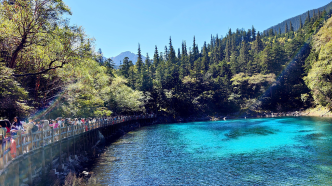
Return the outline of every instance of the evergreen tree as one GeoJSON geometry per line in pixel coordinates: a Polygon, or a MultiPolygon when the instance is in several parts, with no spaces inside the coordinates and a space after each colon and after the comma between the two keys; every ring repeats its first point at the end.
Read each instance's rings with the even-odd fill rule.
{"type": "Polygon", "coordinates": [[[272,63],[271,68],[268,70],[272,73],[275,73],[276,75],[280,75],[279,74],[282,69],[282,65],[283,65],[287,62],[287,58],[286,57],[285,52],[282,48],[279,42],[277,40],[273,45],[271,53],[271,57],[272,63]]]}
{"type": "Polygon", "coordinates": [[[294,32],[294,30],[291,20],[290,22],[290,31],[293,32],[294,32]]]}
{"type": "Polygon", "coordinates": [[[166,61],[168,61],[169,54],[167,46],[165,46],[165,55],[164,56],[166,61]]]}
{"type": "Polygon", "coordinates": [[[208,71],[209,67],[209,64],[210,62],[206,45],[206,42],[204,42],[203,49],[202,54],[203,52],[202,56],[203,55],[202,59],[203,69],[204,74],[208,71]]]}
{"type": "Polygon", "coordinates": [[[99,51],[98,49],[96,60],[100,65],[104,65],[104,58],[101,48],[99,48],[99,51]]]}
{"type": "Polygon", "coordinates": [[[246,34],[246,42],[251,42],[252,40],[252,33],[251,29],[248,29],[247,33],[246,34]]]}
{"type": "Polygon", "coordinates": [[[151,72],[151,61],[148,54],[147,52],[145,62],[146,70],[150,75],[151,72]]]}
{"type": "Polygon", "coordinates": [[[182,49],[180,68],[180,77],[181,79],[189,74],[190,65],[189,64],[187,51],[186,47],[186,43],[184,40],[182,43],[182,49]]]}
{"type": "Polygon", "coordinates": [[[226,42],[225,53],[225,58],[226,62],[230,62],[231,52],[230,39],[228,38],[226,42]]]}
{"type": "Polygon", "coordinates": [[[311,22],[310,13],[308,10],[306,18],[305,23],[306,24],[310,22],[311,22]]]}
{"type": "Polygon", "coordinates": [[[287,34],[289,30],[288,31],[288,26],[286,22],[285,25],[285,34],[287,34]]]}
{"type": "Polygon", "coordinates": [[[193,42],[193,46],[192,50],[193,60],[196,61],[197,60],[199,56],[198,57],[199,51],[198,53],[198,48],[195,41],[195,37],[194,35],[193,42]]]}
{"type": "Polygon", "coordinates": [[[130,67],[129,62],[129,58],[127,57],[125,57],[123,61],[123,64],[121,65],[119,70],[121,74],[122,75],[126,78],[128,78],[129,74],[129,69],[130,67]]]}
{"type": "Polygon", "coordinates": [[[169,49],[168,60],[172,66],[173,65],[176,63],[176,58],[175,51],[172,45],[172,41],[170,36],[169,49]]]}
{"type": "Polygon", "coordinates": [[[138,44],[138,56],[136,64],[137,69],[137,73],[140,74],[142,73],[142,69],[144,64],[143,63],[141,53],[140,44],[138,44]]]}
{"type": "Polygon", "coordinates": [[[158,52],[158,49],[156,45],[155,47],[155,51],[153,59],[153,64],[155,67],[155,69],[159,66],[160,60],[158,52]]]}
{"type": "Polygon", "coordinates": [[[113,77],[114,77],[113,71],[115,66],[115,65],[114,61],[110,58],[107,58],[105,61],[104,66],[105,66],[107,70],[107,74],[108,74],[113,77]]]}
{"type": "Polygon", "coordinates": [[[214,48],[214,44],[215,44],[212,34],[211,35],[210,47],[210,51],[212,51],[214,48]]]}
{"type": "Polygon", "coordinates": [[[133,65],[132,61],[129,61],[130,65],[129,71],[128,74],[129,74],[128,79],[128,83],[131,88],[134,89],[137,87],[136,84],[137,76],[136,72],[137,70],[135,65],[133,65]]]}
{"type": "Polygon", "coordinates": [[[271,45],[269,44],[268,44],[263,51],[261,57],[261,65],[260,63],[262,73],[265,74],[272,73],[270,72],[274,70],[272,68],[273,66],[273,61],[271,57],[272,57],[271,45]]]}
{"type": "Polygon", "coordinates": [[[303,27],[302,19],[300,15],[299,20],[300,24],[299,25],[299,29],[300,31],[303,27]]]}
{"type": "Polygon", "coordinates": [[[252,32],[252,41],[255,41],[256,39],[256,30],[253,25],[251,30],[252,32]]]}
{"type": "Polygon", "coordinates": [[[264,49],[264,46],[260,36],[260,34],[258,31],[256,39],[253,44],[253,49],[251,50],[253,50],[255,54],[257,54],[264,49]]]}
{"type": "Polygon", "coordinates": [[[269,35],[270,37],[274,36],[274,33],[272,27],[269,31],[269,35]]]}
{"type": "Polygon", "coordinates": [[[243,41],[241,45],[240,53],[238,58],[239,70],[243,72],[247,71],[246,70],[247,63],[249,62],[249,50],[246,42],[243,41]]]}

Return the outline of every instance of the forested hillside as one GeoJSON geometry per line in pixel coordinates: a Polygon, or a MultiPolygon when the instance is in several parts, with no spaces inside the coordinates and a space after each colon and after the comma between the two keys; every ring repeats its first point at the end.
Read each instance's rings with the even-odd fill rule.
{"type": "MultiPolygon", "coordinates": [[[[153,58],[142,61],[139,57],[136,65],[124,61],[117,73],[128,80],[128,86],[141,91],[152,99],[145,105],[148,110],[157,111],[163,111],[169,114],[186,116],[200,114],[234,113],[239,111],[260,110],[283,111],[298,110],[313,106],[311,91],[305,83],[303,78],[311,67],[305,65],[313,56],[308,59],[312,46],[312,36],[317,33],[331,14],[323,11],[313,17],[307,16],[302,26],[296,31],[291,25],[286,33],[280,34],[272,31],[263,35],[253,27],[247,31],[238,29],[234,32],[230,30],[225,38],[212,37],[210,42],[205,44],[200,48],[195,42],[195,37],[188,50],[187,42],[182,42],[182,49],[173,49],[171,37],[164,52],[160,52],[156,46],[153,58]]],[[[140,57],[140,47],[137,53],[140,57]]]]}
{"type": "Polygon", "coordinates": [[[309,12],[304,13],[301,15],[288,19],[279,24],[272,27],[264,31],[264,34],[268,34],[268,32],[272,29],[274,33],[283,33],[292,26],[293,26],[294,30],[296,31],[302,27],[305,19],[309,16],[311,17],[315,17],[317,13],[318,15],[318,16],[322,16],[320,14],[324,12],[329,12],[331,15],[332,7],[332,2],[330,2],[330,3],[322,7],[308,11],[309,12]]]}
{"type": "Polygon", "coordinates": [[[297,110],[318,105],[331,106],[331,87],[331,20],[325,21],[331,16],[331,12],[322,11],[305,17],[304,21],[297,30],[291,25],[283,32],[276,32],[272,29],[262,34],[253,27],[247,30],[230,30],[225,37],[211,36],[211,40],[202,46],[197,46],[194,36],[192,44],[182,43],[182,48],[174,49],[171,37],[168,44],[162,51],[156,46],[154,54],[143,60],[140,47],[137,52],[138,58],[135,65],[127,58],[123,59],[119,69],[114,69],[114,62],[102,56],[101,50],[96,52],[94,48],[94,40],[86,36],[83,28],[70,25],[64,16],[72,13],[62,0],[45,0],[35,4],[35,1],[17,0],[13,2],[3,1],[0,6],[1,13],[0,28],[0,49],[1,53],[0,74],[0,117],[12,118],[16,115],[23,116],[33,114],[43,117],[83,117],[151,112],[173,116],[207,115],[266,110],[277,111],[297,110]]]}

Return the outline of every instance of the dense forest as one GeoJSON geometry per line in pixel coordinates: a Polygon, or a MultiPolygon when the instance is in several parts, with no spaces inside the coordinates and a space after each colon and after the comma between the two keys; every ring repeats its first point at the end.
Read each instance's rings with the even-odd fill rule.
{"type": "Polygon", "coordinates": [[[146,58],[143,62],[140,46],[138,46],[138,58],[136,64],[124,57],[121,67],[115,70],[113,60],[103,57],[101,50],[97,52],[94,47],[94,40],[87,37],[82,27],[70,26],[64,15],[71,14],[70,9],[60,0],[29,1],[23,0],[1,2],[0,47],[1,54],[0,71],[0,117],[11,118],[16,115],[23,116],[33,114],[45,117],[86,117],[111,115],[148,113],[153,112],[174,117],[179,116],[208,115],[267,111],[286,111],[303,109],[317,105],[331,107],[332,90],[331,39],[331,11],[319,11],[313,15],[307,14],[303,22],[300,18],[295,29],[291,23],[285,25],[283,31],[272,29],[261,33],[253,27],[247,31],[243,29],[229,30],[225,37],[211,36],[211,41],[199,47],[193,38],[192,44],[182,43],[182,48],[174,49],[171,37],[167,46],[161,50],[156,47],[153,56],[146,54],[146,58]]]}

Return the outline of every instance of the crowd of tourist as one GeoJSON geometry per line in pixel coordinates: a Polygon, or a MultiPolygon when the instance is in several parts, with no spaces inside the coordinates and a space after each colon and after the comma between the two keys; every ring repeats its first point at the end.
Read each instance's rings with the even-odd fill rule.
{"type": "Polygon", "coordinates": [[[4,138],[10,135],[16,135],[21,132],[24,133],[29,133],[29,132],[33,133],[42,130],[48,130],[52,128],[57,129],[55,128],[77,125],[81,126],[89,123],[91,124],[97,122],[104,122],[113,124],[118,122],[129,121],[127,120],[146,118],[155,116],[155,114],[140,114],[142,115],[124,116],[107,117],[99,118],[63,118],[59,117],[55,119],[49,120],[40,120],[38,119],[34,120],[30,118],[26,121],[21,121],[19,117],[14,117],[12,124],[8,119],[0,120],[0,139],[4,138]]]}

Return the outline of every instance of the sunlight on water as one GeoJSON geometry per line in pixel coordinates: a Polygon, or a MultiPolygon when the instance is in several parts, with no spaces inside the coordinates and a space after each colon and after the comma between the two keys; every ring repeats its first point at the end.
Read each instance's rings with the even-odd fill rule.
{"type": "Polygon", "coordinates": [[[102,185],[328,185],[332,184],[330,177],[332,173],[332,122],[328,119],[305,117],[297,118],[288,117],[284,118],[273,118],[238,120],[210,122],[200,122],[177,124],[168,124],[145,127],[129,133],[107,148],[107,152],[99,158],[94,170],[102,185]]]}

